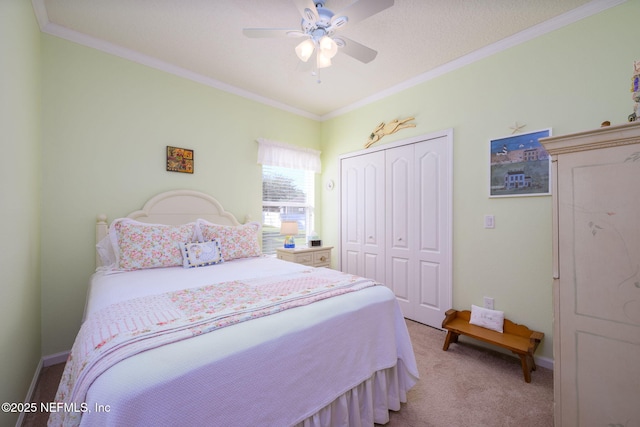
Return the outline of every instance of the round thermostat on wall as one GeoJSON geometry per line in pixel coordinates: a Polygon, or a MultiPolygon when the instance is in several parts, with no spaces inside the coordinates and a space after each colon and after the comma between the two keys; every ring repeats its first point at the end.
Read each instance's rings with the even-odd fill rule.
{"type": "Polygon", "coordinates": [[[326,183],[326,189],[329,190],[333,190],[334,186],[335,185],[333,180],[328,180],[326,183]]]}

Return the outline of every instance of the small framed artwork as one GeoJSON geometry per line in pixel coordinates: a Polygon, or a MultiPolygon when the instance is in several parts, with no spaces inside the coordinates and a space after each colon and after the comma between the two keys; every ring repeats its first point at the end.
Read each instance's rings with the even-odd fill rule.
{"type": "Polygon", "coordinates": [[[551,159],[539,140],[546,137],[551,136],[551,129],[542,130],[499,138],[490,140],[490,170],[489,197],[539,196],[551,194],[550,183],[551,159]]]}
{"type": "Polygon", "coordinates": [[[168,171],[194,174],[194,150],[176,147],[167,146],[166,149],[166,170],[168,171]]]}

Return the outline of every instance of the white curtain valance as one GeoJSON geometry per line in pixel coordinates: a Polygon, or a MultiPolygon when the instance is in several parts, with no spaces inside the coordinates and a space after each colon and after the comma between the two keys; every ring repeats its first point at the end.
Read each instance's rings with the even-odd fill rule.
{"type": "Polygon", "coordinates": [[[312,171],[317,173],[321,173],[321,163],[320,156],[321,152],[313,149],[301,147],[289,144],[260,138],[257,140],[259,145],[258,150],[258,159],[257,163],[262,165],[284,167],[312,171]]]}

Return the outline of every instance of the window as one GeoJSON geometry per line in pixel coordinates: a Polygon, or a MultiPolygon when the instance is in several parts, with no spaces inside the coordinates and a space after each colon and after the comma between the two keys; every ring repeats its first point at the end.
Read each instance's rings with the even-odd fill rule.
{"type": "Polygon", "coordinates": [[[280,228],[282,220],[295,220],[298,224],[297,244],[305,244],[307,234],[314,230],[314,185],[315,173],[321,173],[320,151],[275,141],[259,138],[258,143],[258,164],[262,164],[263,192],[263,233],[262,250],[264,254],[275,254],[277,248],[284,246],[284,236],[280,236],[280,228]]]}
{"type": "Polygon", "coordinates": [[[276,254],[276,249],[284,246],[284,236],[280,236],[280,226],[282,220],[295,220],[298,224],[299,233],[296,237],[296,245],[305,244],[307,234],[314,230],[314,184],[315,172],[284,167],[263,165],[262,170],[263,189],[262,228],[262,250],[264,254],[276,254]]]}

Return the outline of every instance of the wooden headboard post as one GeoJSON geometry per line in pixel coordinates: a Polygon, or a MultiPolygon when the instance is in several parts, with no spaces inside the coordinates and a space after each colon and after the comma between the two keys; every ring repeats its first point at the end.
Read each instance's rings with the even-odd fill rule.
{"type": "MultiPolygon", "coordinates": [[[[101,241],[105,237],[106,237],[108,233],[108,228],[107,217],[104,213],[97,216],[95,231],[96,244],[101,241]]],[[[100,258],[97,250],[95,255],[96,259],[96,267],[101,266],[100,258]]]]}

